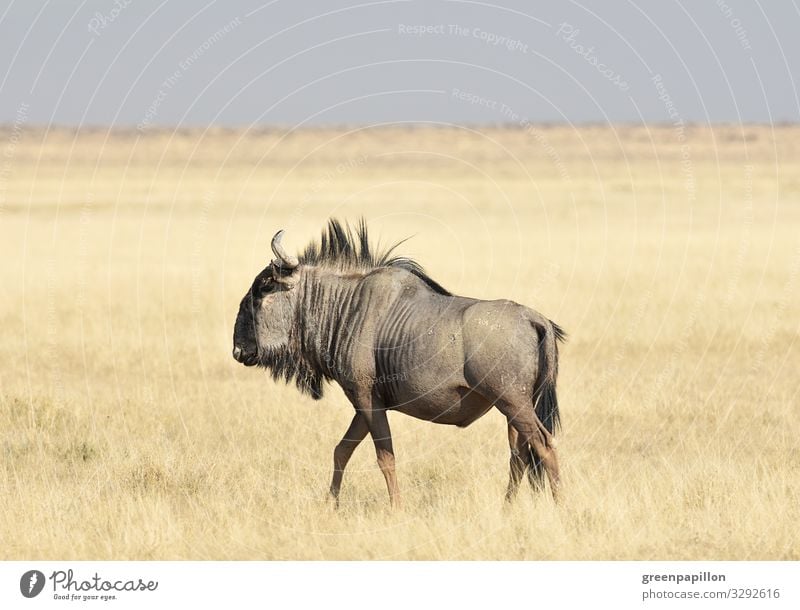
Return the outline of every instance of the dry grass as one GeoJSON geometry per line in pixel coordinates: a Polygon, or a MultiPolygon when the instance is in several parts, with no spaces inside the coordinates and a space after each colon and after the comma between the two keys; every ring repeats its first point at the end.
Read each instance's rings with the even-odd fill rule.
{"type": "Polygon", "coordinates": [[[224,131],[137,134],[26,130],[17,145],[6,129],[0,177],[0,321],[0,546],[2,559],[311,559],[487,559],[800,559],[800,430],[798,402],[800,351],[800,132],[799,128],[689,128],[686,165],[673,129],[589,128],[536,131],[397,129],[248,133],[224,131]],[[323,501],[330,474],[332,450],[350,419],[350,407],[336,388],[319,404],[236,364],[230,357],[232,325],[240,296],[268,258],[268,240],[277,228],[285,228],[290,249],[316,236],[327,217],[353,218],[363,213],[384,243],[414,233],[402,251],[419,258],[437,280],[457,292],[484,298],[508,297],[535,307],[563,325],[571,334],[561,358],[560,390],[564,427],[559,441],[565,481],[563,505],[524,492],[514,506],[503,506],[507,461],[504,420],[493,412],[465,431],[392,416],[405,510],[392,515],[370,445],[360,447],[345,478],[342,510],[334,513],[323,501]]]}

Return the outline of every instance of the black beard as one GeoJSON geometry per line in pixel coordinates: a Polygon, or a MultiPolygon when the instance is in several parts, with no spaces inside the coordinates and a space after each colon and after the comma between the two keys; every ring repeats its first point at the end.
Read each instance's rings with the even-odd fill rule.
{"type": "Polygon", "coordinates": [[[286,346],[259,349],[258,366],[267,369],[275,381],[282,380],[289,384],[293,379],[297,388],[303,393],[309,394],[315,400],[321,399],[323,395],[323,374],[317,371],[301,356],[295,353],[286,346]]]}

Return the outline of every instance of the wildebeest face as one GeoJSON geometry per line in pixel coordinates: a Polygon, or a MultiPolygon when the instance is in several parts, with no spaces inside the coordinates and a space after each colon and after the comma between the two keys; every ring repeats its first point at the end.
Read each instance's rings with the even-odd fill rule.
{"type": "Polygon", "coordinates": [[[252,366],[260,363],[265,364],[271,355],[281,352],[288,344],[290,327],[293,311],[293,277],[282,278],[274,275],[274,266],[270,265],[256,277],[250,289],[241,302],[234,329],[233,344],[233,358],[247,366],[252,366]]]}

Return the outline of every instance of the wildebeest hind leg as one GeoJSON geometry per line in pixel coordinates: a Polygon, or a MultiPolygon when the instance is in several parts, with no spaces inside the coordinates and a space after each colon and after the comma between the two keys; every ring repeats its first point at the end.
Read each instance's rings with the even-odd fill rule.
{"type": "Polygon", "coordinates": [[[518,491],[520,482],[522,478],[527,465],[525,457],[525,453],[527,453],[527,443],[521,443],[521,438],[516,428],[509,422],[508,425],[508,436],[510,452],[509,469],[509,481],[506,494],[506,500],[510,501],[514,499],[518,491]],[[524,444],[524,453],[520,450],[524,444]]]}
{"type": "Polygon", "coordinates": [[[339,502],[339,495],[344,471],[354,451],[360,443],[366,436],[368,432],[368,426],[365,416],[357,410],[351,422],[340,443],[335,447],[333,460],[334,464],[334,469],[333,476],[330,488],[330,496],[338,508],[339,502]]]}
{"type": "Polygon", "coordinates": [[[528,481],[532,489],[537,492],[542,490],[544,486],[544,482],[545,472],[542,460],[531,445],[524,447],[526,460],[528,481]]]}
{"type": "MultiPolygon", "coordinates": [[[[530,445],[534,458],[538,457],[549,481],[554,500],[558,499],[560,477],[557,457],[553,438],[538,418],[530,405],[519,407],[507,400],[497,400],[496,407],[506,416],[510,423],[517,431],[526,444],[530,445]]],[[[531,466],[535,468],[536,464],[532,462],[531,466]]]]}

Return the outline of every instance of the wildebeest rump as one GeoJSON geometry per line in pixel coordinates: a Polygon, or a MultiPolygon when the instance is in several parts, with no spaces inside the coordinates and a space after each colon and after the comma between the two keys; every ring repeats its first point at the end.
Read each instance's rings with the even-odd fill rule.
{"type": "Polygon", "coordinates": [[[276,258],[257,276],[241,302],[234,329],[233,358],[248,366],[258,365],[270,370],[275,379],[293,380],[299,389],[321,399],[325,380],[339,383],[355,409],[351,424],[334,452],[334,473],[329,493],[337,503],[344,470],[355,448],[370,433],[393,506],[399,502],[394,453],[387,414],[390,409],[436,423],[466,427],[495,406],[507,417],[511,458],[507,498],[512,499],[526,470],[532,486],[539,488],[546,472],[554,498],[559,488],[559,471],[553,435],[559,423],[556,383],[558,367],[557,342],[565,337],[557,325],[532,309],[507,300],[487,301],[453,295],[428,276],[414,260],[393,255],[396,246],[380,254],[373,251],[363,219],[355,230],[332,219],[319,242],[310,244],[299,258],[287,254],[281,244],[282,230],[274,236],[271,247],[276,258]]]}

